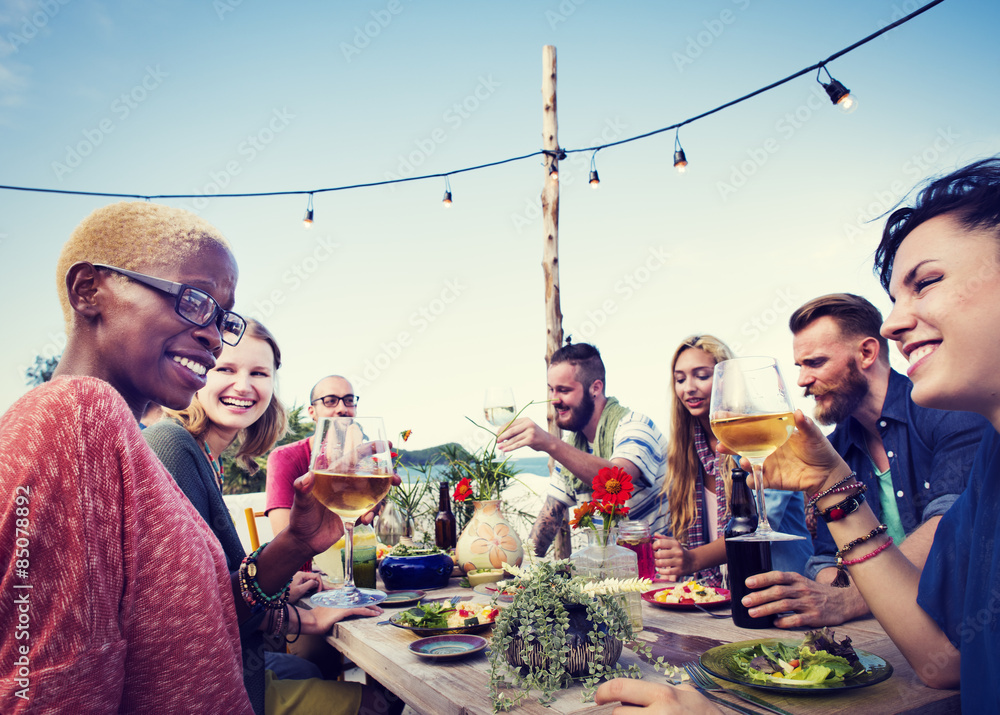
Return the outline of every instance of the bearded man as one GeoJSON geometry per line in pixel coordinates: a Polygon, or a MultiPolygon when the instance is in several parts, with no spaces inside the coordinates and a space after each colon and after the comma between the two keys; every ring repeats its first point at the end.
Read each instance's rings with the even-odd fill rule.
{"type": "MultiPolygon", "coordinates": [[[[815,399],[814,417],[820,424],[837,426],[828,439],[866,487],[865,498],[901,551],[919,568],[924,565],[939,520],[964,489],[976,450],[988,422],[976,414],[923,408],[910,400],[912,381],[889,367],[888,342],[880,334],[882,317],[877,308],[864,298],[851,294],[832,294],[813,299],[796,310],[790,318],[795,362],[799,369],[798,385],[815,399]]],[[[769,599],[760,615],[794,612],[776,620],[777,627],[831,626],[865,615],[870,611],[854,585],[838,589],[830,585],[834,579],[837,548],[823,519],[819,518],[813,556],[807,564],[806,578],[793,573],[770,571],[763,580],[769,587],[760,594],[769,599]]]]}
{"type": "Polygon", "coordinates": [[[549,454],[557,463],[545,503],[529,537],[534,542],[536,554],[543,557],[565,519],[569,508],[590,499],[593,481],[602,467],[618,466],[631,476],[634,491],[627,504],[630,519],[643,519],[650,523],[651,533],[662,533],[666,527],[664,510],[659,509],[660,496],[666,471],[666,440],[651,419],[623,406],[613,397],[605,396],[605,367],[597,348],[586,343],[566,344],[552,355],[547,373],[549,396],[556,411],[558,426],[569,433],[565,440],[557,438],[528,418],[515,419],[499,433],[498,446],[505,453],[525,446],[549,454]]]}

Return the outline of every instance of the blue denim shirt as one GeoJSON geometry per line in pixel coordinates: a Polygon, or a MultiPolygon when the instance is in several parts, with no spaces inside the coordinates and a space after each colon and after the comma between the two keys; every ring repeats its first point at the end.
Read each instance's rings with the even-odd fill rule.
{"type": "MultiPolygon", "coordinates": [[[[910,399],[912,384],[908,378],[892,370],[877,427],[889,460],[897,507],[904,530],[908,535],[930,517],[944,515],[965,488],[972,463],[978,447],[989,424],[982,416],[965,412],[937,410],[919,406],[910,399]]],[[[840,423],[828,439],[856,474],[858,480],[867,485],[867,500],[877,518],[881,518],[878,481],[867,448],[864,428],[853,416],[840,423]]],[[[814,555],[808,562],[806,575],[814,579],[822,568],[835,566],[837,549],[824,521],[818,518],[814,555]]]]}

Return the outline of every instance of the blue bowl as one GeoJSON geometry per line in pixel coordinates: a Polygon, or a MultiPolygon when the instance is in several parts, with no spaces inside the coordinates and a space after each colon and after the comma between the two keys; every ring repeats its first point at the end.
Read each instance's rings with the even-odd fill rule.
{"type": "Polygon", "coordinates": [[[441,588],[447,586],[454,567],[454,562],[448,554],[442,552],[433,554],[414,556],[395,556],[389,555],[383,558],[378,570],[386,589],[393,590],[428,589],[441,588]]]}

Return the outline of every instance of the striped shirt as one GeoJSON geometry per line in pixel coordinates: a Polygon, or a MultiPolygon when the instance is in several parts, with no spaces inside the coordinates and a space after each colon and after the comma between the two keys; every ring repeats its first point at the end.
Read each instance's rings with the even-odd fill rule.
{"type": "MultiPolygon", "coordinates": [[[[660,509],[661,493],[666,473],[666,439],[649,417],[631,410],[621,420],[615,430],[613,451],[611,455],[597,455],[608,460],[626,459],[640,470],[639,478],[633,480],[635,491],[627,503],[630,520],[646,520],[650,525],[651,533],[664,533],[668,523],[665,509],[660,509]]],[[[570,508],[592,498],[592,491],[575,488],[562,473],[561,465],[556,462],[555,471],[551,480],[548,495],[570,508]]],[[[594,445],[588,442],[587,453],[594,454],[594,445]]],[[[572,441],[575,433],[569,433],[565,441],[572,441]]]]}

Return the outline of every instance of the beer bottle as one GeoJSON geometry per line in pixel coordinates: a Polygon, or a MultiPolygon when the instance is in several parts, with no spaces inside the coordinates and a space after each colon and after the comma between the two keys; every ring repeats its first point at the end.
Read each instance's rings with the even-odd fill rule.
{"type": "Polygon", "coordinates": [[[439,503],[439,511],[435,520],[435,540],[436,546],[444,550],[454,549],[457,542],[456,519],[452,511],[449,492],[449,482],[443,480],[439,485],[440,494],[439,503]]]}
{"type": "Polygon", "coordinates": [[[731,495],[729,503],[731,517],[726,525],[724,533],[732,602],[732,617],[735,625],[744,628],[773,628],[773,616],[758,618],[750,617],[748,610],[741,602],[743,597],[751,591],[745,585],[745,578],[771,570],[771,542],[731,541],[732,537],[752,533],[757,529],[758,518],[753,495],[747,483],[747,472],[737,467],[733,469],[731,495]]]}

